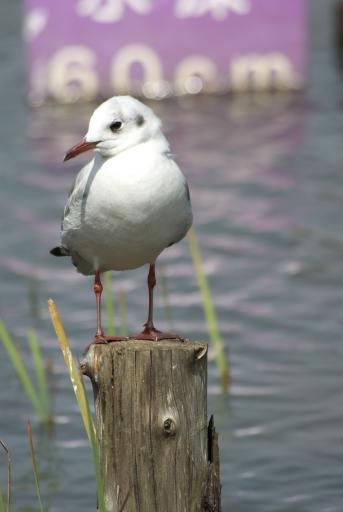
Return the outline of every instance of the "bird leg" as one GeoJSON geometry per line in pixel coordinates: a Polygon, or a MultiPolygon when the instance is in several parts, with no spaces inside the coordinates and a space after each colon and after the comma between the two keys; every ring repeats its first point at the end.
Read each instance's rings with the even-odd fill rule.
{"type": "Polygon", "coordinates": [[[102,328],[101,317],[101,297],[103,289],[103,287],[101,281],[100,272],[96,270],[95,274],[94,285],[94,291],[96,299],[97,324],[96,332],[95,337],[97,339],[104,339],[104,332],[102,328]]]}
{"type": "Polygon", "coordinates": [[[154,289],[156,285],[155,264],[151,264],[149,267],[148,278],[147,277],[148,291],[149,302],[148,311],[148,317],[147,321],[144,325],[145,329],[143,329],[149,333],[156,330],[153,323],[153,295],[154,289]]]}
{"type": "MultiPolygon", "coordinates": [[[[93,344],[102,344],[110,342],[128,340],[128,337],[118,336],[106,336],[102,327],[101,314],[101,297],[103,289],[99,270],[95,272],[94,287],[94,291],[96,299],[97,324],[96,332],[94,337],[93,344]]],[[[89,346],[87,346],[86,351],[88,350],[89,346]]]]}
{"type": "Polygon", "coordinates": [[[153,294],[156,283],[155,268],[155,264],[150,264],[148,276],[147,280],[148,288],[149,303],[148,312],[148,317],[147,321],[144,325],[143,331],[136,335],[131,337],[131,339],[144,340],[151,340],[156,341],[164,339],[182,339],[181,337],[175,334],[171,333],[165,333],[160,331],[155,328],[153,321],[153,294]]]}

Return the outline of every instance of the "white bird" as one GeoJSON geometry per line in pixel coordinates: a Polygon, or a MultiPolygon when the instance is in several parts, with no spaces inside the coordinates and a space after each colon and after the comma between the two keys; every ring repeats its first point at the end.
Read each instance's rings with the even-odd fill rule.
{"type": "Polygon", "coordinates": [[[95,275],[94,287],[97,309],[97,326],[94,342],[114,341],[123,338],[105,336],[101,323],[101,298],[102,288],[100,273],[111,270],[120,271],[137,268],[145,264],[149,264],[148,282],[149,300],[148,318],[143,331],[132,338],[157,340],[178,336],[161,332],[155,328],[153,321],[153,289],[156,283],[155,274],[155,262],[160,253],[167,247],[181,240],[186,234],[192,223],[192,211],[188,186],[185,178],[169,151],[169,145],[161,130],[161,122],[150,108],[130,96],[119,96],[111,98],[100,105],[91,116],[87,133],[81,142],[72,147],[64,158],[68,160],[89,149],[95,151],[93,159],[83,167],[77,176],[66,203],[61,228],[61,245],[51,250],[51,254],[58,256],[70,256],[78,271],[85,275],[95,275]]]}

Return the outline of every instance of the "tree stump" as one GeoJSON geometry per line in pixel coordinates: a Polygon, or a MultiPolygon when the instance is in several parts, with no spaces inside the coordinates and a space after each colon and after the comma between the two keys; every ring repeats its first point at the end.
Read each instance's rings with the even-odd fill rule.
{"type": "Polygon", "coordinates": [[[109,512],[220,512],[219,456],[213,422],[207,428],[207,343],[166,340],[160,342],[131,340],[103,345],[91,345],[81,365],[82,372],[90,377],[93,387],[95,403],[97,437],[104,482],[106,506],[109,512]]]}

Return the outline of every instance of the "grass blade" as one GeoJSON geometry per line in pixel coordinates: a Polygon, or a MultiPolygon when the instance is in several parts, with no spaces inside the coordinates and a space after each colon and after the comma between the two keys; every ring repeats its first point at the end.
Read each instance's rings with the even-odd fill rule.
{"type": "Polygon", "coordinates": [[[51,415],[50,416],[50,411],[46,373],[40,347],[34,330],[30,329],[27,334],[30,349],[34,365],[38,387],[40,394],[41,401],[44,409],[46,418],[49,419],[51,415]]]}
{"type": "MultiPolygon", "coordinates": [[[[10,512],[11,504],[11,485],[12,481],[11,470],[11,461],[9,453],[9,451],[4,443],[0,440],[0,444],[3,449],[6,453],[7,457],[7,493],[6,508],[6,512],[10,512]]],[[[5,512],[5,508],[3,496],[1,486],[0,487],[0,512],[5,512]]]]}
{"type": "Polygon", "coordinates": [[[2,321],[0,319],[0,337],[15,370],[21,382],[24,389],[31,401],[35,410],[36,414],[43,420],[45,419],[45,414],[43,409],[42,404],[38,397],[31,380],[26,370],[22,359],[18,351],[15,346],[14,342],[2,321]]]}
{"type": "Polygon", "coordinates": [[[104,275],[104,280],[105,302],[106,308],[107,330],[109,336],[116,336],[115,318],[115,314],[113,301],[112,296],[112,273],[107,271],[104,275]]]}
{"type": "Polygon", "coordinates": [[[85,402],[87,410],[88,428],[89,426],[90,437],[89,439],[91,447],[94,465],[96,477],[96,481],[98,504],[98,510],[101,512],[106,512],[104,497],[104,483],[103,481],[98,448],[93,421],[85,388],[82,374],[80,374],[80,378],[83,390],[85,397],[85,402]]]}
{"type": "Polygon", "coordinates": [[[40,512],[44,512],[44,509],[42,503],[40,488],[39,480],[38,471],[35,454],[33,443],[32,434],[32,429],[30,421],[28,421],[27,425],[27,429],[29,442],[29,446],[31,455],[33,472],[34,476],[37,496],[38,499],[40,512]]]}
{"type": "Polygon", "coordinates": [[[173,331],[173,326],[172,315],[169,301],[169,297],[168,282],[166,268],[163,264],[160,268],[160,278],[161,290],[163,299],[165,314],[166,319],[168,323],[170,332],[171,331],[173,331]]]}
{"type": "Polygon", "coordinates": [[[215,358],[221,381],[223,390],[226,392],[228,390],[230,382],[230,375],[229,366],[224,351],[223,343],[219,331],[217,316],[215,310],[207,278],[204,270],[200,248],[197,241],[194,229],[192,227],[188,233],[187,237],[192,258],[202,299],[203,308],[206,320],[211,341],[213,345],[214,349],[215,358]]]}
{"type": "Polygon", "coordinates": [[[89,404],[84,384],[83,378],[77,366],[74,358],[67,338],[56,306],[53,300],[49,298],[48,305],[52,321],[64,358],[70,377],[77,400],[79,408],[91,447],[95,470],[98,499],[98,503],[100,512],[106,512],[104,497],[104,487],[102,478],[100,462],[94,424],[90,410],[89,404]]]}
{"type": "Polygon", "coordinates": [[[50,315],[65,362],[68,369],[70,378],[78,404],[79,408],[86,431],[89,440],[91,443],[91,435],[94,434],[94,424],[88,412],[89,409],[86,395],[84,389],[83,382],[81,379],[78,367],[72,354],[71,349],[60,318],[57,308],[53,300],[49,298],[48,304],[50,315]]]}
{"type": "Polygon", "coordinates": [[[125,289],[120,289],[118,298],[119,302],[120,320],[121,332],[121,336],[125,336],[124,337],[128,336],[128,326],[127,319],[126,298],[125,289]]]}

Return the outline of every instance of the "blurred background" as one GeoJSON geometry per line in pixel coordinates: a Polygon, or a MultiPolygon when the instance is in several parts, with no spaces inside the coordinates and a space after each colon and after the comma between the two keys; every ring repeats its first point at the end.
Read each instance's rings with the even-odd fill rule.
{"type": "MultiPolygon", "coordinates": [[[[33,371],[26,336],[28,328],[35,328],[50,375],[49,382],[54,421],[49,430],[39,423],[0,343],[0,436],[12,453],[14,510],[35,510],[36,500],[26,435],[26,420],[32,418],[44,501],[50,511],[95,510],[95,482],[91,455],[66,371],[49,319],[46,302],[51,296],[56,302],[77,357],[94,334],[95,314],[92,280],[77,274],[69,262],[51,257],[48,251],[58,243],[60,218],[68,190],[83,161],[79,159],[62,165],[64,154],[86,131],[88,120],[99,98],[128,90],[145,97],[163,121],[165,132],[191,187],[196,231],[233,380],[229,393],[223,395],[214,361],[209,364],[209,413],[213,413],[220,436],[223,512],[342,512],[343,403],[342,382],[343,346],[341,340],[343,296],[342,119],[341,54],[342,2],[331,0],[292,1],[243,0],[214,2],[174,1],[174,14],[160,3],[156,13],[149,1],[99,2],[28,2],[24,24],[24,6],[17,0],[3,0],[0,6],[0,106],[1,190],[0,317],[13,337],[31,375],[33,371]],[[132,48],[117,57],[137,19],[145,47],[132,48]]],[[[159,261],[171,311],[166,313],[161,284],[157,291],[156,317],[161,328],[171,327],[193,339],[209,339],[187,240],[164,252],[159,261]]],[[[113,274],[113,297],[118,308],[118,297],[125,293],[129,331],[137,331],[146,316],[145,269],[113,274]]],[[[0,457],[0,477],[5,483],[6,456],[0,457]]]]}

